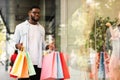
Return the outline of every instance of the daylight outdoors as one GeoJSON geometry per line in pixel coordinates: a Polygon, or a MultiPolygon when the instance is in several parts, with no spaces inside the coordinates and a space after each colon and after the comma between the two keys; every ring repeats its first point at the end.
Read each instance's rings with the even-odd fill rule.
{"type": "MultiPolygon", "coordinates": [[[[120,48],[119,44],[120,44],[119,38],[120,40],[120,27],[119,29],[120,23],[120,10],[119,3],[120,5],[120,0],[0,0],[0,80],[18,80],[18,76],[17,78],[10,77],[10,58],[13,53],[14,53],[15,47],[14,40],[13,42],[16,26],[17,25],[24,21],[28,19],[28,14],[27,12],[31,6],[36,5],[40,7],[40,18],[39,23],[44,27],[45,31],[45,44],[49,44],[51,40],[52,37],[53,39],[54,37],[56,50],[57,50],[63,53],[66,64],[69,72],[70,77],[65,79],[65,75],[62,79],[67,80],[120,80],[120,75],[119,71],[120,63],[119,59],[120,53],[119,54],[120,48]],[[106,25],[106,23],[110,23],[112,25],[106,25]]],[[[53,80],[59,79],[53,77],[53,80]]],[[[19,49],[18,52],[19,54],[19,49]]],[[[46,79],[49,80],[51,79],[46,79]]]]}

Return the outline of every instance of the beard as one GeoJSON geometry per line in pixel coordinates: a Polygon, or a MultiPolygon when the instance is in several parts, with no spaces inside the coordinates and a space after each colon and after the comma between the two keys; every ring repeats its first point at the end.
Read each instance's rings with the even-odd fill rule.
{"type": "Polygon", "coordinates": [[[40,18],[39,17],[35,17],[31,16],[31,20],[35,22],[38,22],[40,18]]]}

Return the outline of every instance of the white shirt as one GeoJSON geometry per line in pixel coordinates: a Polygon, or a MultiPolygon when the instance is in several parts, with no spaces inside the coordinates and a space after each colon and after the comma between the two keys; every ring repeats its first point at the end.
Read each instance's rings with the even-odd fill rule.
{"type": "Polygon", "coordinates": [[[39,48],[38,50],[39,45],[37,45],[41,42],[39,40],[40,32],[39,34],[40,28],[38,25],[34,25],[30,24],[29,33],[28,37],[29,37],[28,41],[29,47],[30,48],[28,48],[31,59],[34,65],[37,65],[39,53],[39,48]]]}

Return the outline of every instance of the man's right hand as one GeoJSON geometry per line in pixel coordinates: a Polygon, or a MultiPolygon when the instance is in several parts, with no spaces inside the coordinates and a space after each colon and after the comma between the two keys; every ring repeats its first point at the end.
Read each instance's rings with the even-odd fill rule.
{"type": "Polygon", "coordinates": [[[23,43],[19,43],[15,45],[16,48],[20,50],[24,49],[23,48],[23,43]]]}
{"type": "Polygon", "coordinates": [[[106,25],[108,27],[112,26],[111,25],[111,23],[107,22],[106,25]]]}

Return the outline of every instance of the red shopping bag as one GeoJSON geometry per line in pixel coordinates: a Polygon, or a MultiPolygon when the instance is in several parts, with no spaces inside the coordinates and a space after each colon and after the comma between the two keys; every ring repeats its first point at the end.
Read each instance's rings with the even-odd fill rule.
{"type": "Polygon", "coordinates": [[[49,54],[44,55],[43,60],[42,68],[41,75],[41,79],[39,80],[55,80],[57,77],[57,64],[56,53],[54,51],[49,54]]]}
{"type": "Polygon", "coordinates": [[[70,76],[67,64],[65,60],[64,56],[62,52],[60,52],[60,58],[62,66],[63,73],[64,77],[64,79],[69,79],[70,77],[70,76]]]}

